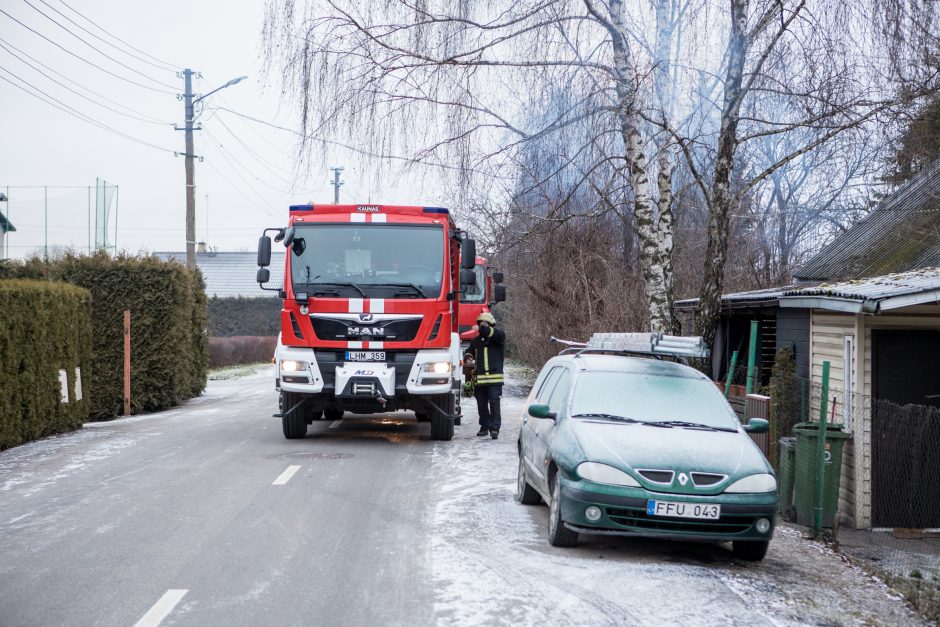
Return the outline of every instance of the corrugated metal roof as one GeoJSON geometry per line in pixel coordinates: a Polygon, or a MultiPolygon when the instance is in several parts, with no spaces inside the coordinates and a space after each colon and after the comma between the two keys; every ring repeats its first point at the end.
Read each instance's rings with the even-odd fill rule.
{"type": "Polygon", "coordinates": [[[886,199],[865,218],[856,224],[812,258],[794,275],[800,279],[828,281],[859,278],[940,266],[940,159],[886,199]]]}
{"type": "MultiPolygon", "coordinates": [[[[262,291],[256,281],[257,265],[257,254],[253,252],[219,252],[196,254],[196,262],[203,275],[206,285],[206,292],[209,297],[227,298],[236,297],[252,298],[277,297],[277,293],[262,291]]],[[[285,252],[274,250],[272,254],[272,261],[270,266],[271,280],[266,286],[280,288],[283,284],[283,276],[285,252]]],[[[186,252],[157,252],[153,255],[166,260],[173,259],[186,264],[186,252]]]]}
{"type": "MultiPolygon", "coordinates": [[[[736,304],[744,305],[750,303],[765,302],[774,301],[784,295],[783,294],[804,284],[792,284],[787,286],[770,288],[725,294],[721,298],[721,302],[723,306],[732,307],[736,304]]],[[[698,298],[679,300],[675,302],[675,307],[679,309],[691,309],[697,306],[699,302],[698,298]]]]}
{"type": "Polygon", "coordinates": [[[874,301],[940,289],[940,268],[934,267],[914,271],[824,284],[787,291],[782,297],[799,296],[797,297],[818,296],[862,301],[869,300],[874,301]]]}

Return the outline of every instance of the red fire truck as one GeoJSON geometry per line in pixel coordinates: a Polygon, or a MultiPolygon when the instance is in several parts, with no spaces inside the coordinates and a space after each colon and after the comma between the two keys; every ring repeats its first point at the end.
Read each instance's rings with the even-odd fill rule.
{"type": "MultiPolygon", "coordinates": [[[[475,279],[475,284],[466,289],[461,298],[459,312],[459,332],[463,334],[469,331],[475,323],[480,313],[487,312],[497,303],[504,301],[506,297],[506,291],[503,285],[503,272],[491,271],[485,258],[476,256],[474,269],[475,279]]],[[[467,341],[465,337],[465,345],[467,341]]]]}
{"type": "Polygon", "coordinates": [[[309,204],[291,206],[288,227],[266,229],[259,242],[257,279],[263,289],[277,291],[282,299],[281,330],[275,353],[276,385],[280,393],[280,416],[285,438],[303,438],[312,420],[341,418],[346,411],[365,414],[411,409],[419,421],[430,422],[432,440],[450,440],[460,419],[459,397],[463,376],[460,366],[459,305],[463,290],[474,290],[475,242],[458,230],[447,208],[413,206],[309,204]],[[284,284],[281,288],[264,287],[270,278],[271,234],[291,252],[285,256],[284,284]]]}

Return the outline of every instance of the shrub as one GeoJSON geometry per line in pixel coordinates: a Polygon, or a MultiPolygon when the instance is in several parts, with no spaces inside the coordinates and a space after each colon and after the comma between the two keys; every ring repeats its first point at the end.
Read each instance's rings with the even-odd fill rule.
{"type": "Polygon", "coordinates": [[[241,336],[237,337],[218,338],[212,337],[209,341],[209,367],[216,368],[244,364],[264,362],[269,362],[273,356],[277,339],[276,337],[241,336]]]}
{"type": "Polygon", "coordinates": [[[257,298],[213,298],[208,301],[209,316],[210,337],[260,336],[276,336],[280,331],[280,313],[283,302],[278,298],[263,297],[257,298]]]}
{"type": "Polygon", "coordinates": [[[68,284],[20,280],[1,280],[0,285],[0,450],[45,436],[79,428],[89,416],[89,383],[91,379],[91,294],[86,290],[68,284]],[[64,370],[67,378],[68,402],[61,402],[60,370],[64,370]]]}
{"type": "Polygon", "coordinates": [[[22,264],[0,266],[0,272],[31,278],[65,281],[88,289],[92,297],[92,377],[89,381],[90,418],[105,421],[123,413],[123,311],[131,310],[131,413],[165,409],[198,394],[205,388],[207,363],[206,302],[201,275],[174,261],[163,261],[153,257],[111,257],[103,252],[85,256],[68,255],[49,262],[34,258],[22,264]]]}

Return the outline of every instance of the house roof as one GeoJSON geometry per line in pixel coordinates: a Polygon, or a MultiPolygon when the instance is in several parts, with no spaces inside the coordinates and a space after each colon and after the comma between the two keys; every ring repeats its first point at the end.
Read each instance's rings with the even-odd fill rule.
{"type": "Polygon", "coordinates": [[[867,278],[821,284],[787,291],[780,298],[779,303],[781,307],[796,308],[818,308],[857,313],[874,313],[919,304],[940,303],[940,267],[931,267],[907,272],[891,274],[867,278]]]}
{"type": "MultiPolygon", "coordinates": [[[[796,287],[796,284],[788,286],[771,288],[725,294],[721,298],[721,309],[730,309],[769,306],[776,306],[776,301],[789,289],[796,287]]],[[[680,300],[675,302],[675,308],[681,310],[692,310],[696,308],[699,302],[698,298],[680,300]]]]}
{"type": "Polygon", "coordinates": [[[0,213],[0,232],[14,232],[17,230],[14,226],[3,213],[0,213]]]}
{"type": "MultiPolygon", "coordinates": [[[[249,298],[276,297],[276,293],[262,291],[256,281],[257,265],[257,257],[255,252],[218,252],[216,253],[197,253],[196,262],[204,277],[207,296],[222,298],[240,297],[249,298]]],[[[267,286],[277,288],[283,285],[284,251],[272,251],[272,261],[270,266],[271,280],[267,286]]],[[[186,252],[157,252],[153,255],[166,260],[173,259],[186,264],[186,252]]]]}
{"type": "Polygon", "coordinates": [[[940,159],[881,202],[874,210],[808,261],[795,275],[798,279],[827,281],[862,278],[940,266],[940,159]]]}

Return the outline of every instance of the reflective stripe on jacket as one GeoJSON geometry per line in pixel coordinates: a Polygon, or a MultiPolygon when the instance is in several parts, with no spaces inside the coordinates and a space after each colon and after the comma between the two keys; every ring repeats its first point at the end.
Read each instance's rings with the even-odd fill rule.
{"type": "Polygon", "coordinates": [[[475,358],[477,375],[476,379],[477,385],[500,385],[504,383],[504,376],[503,372],[505,335],[503,331],[494,327],[490,327],[484,331],[482,329],[478,336],[472,340],[467,351],[475,358]]]}

